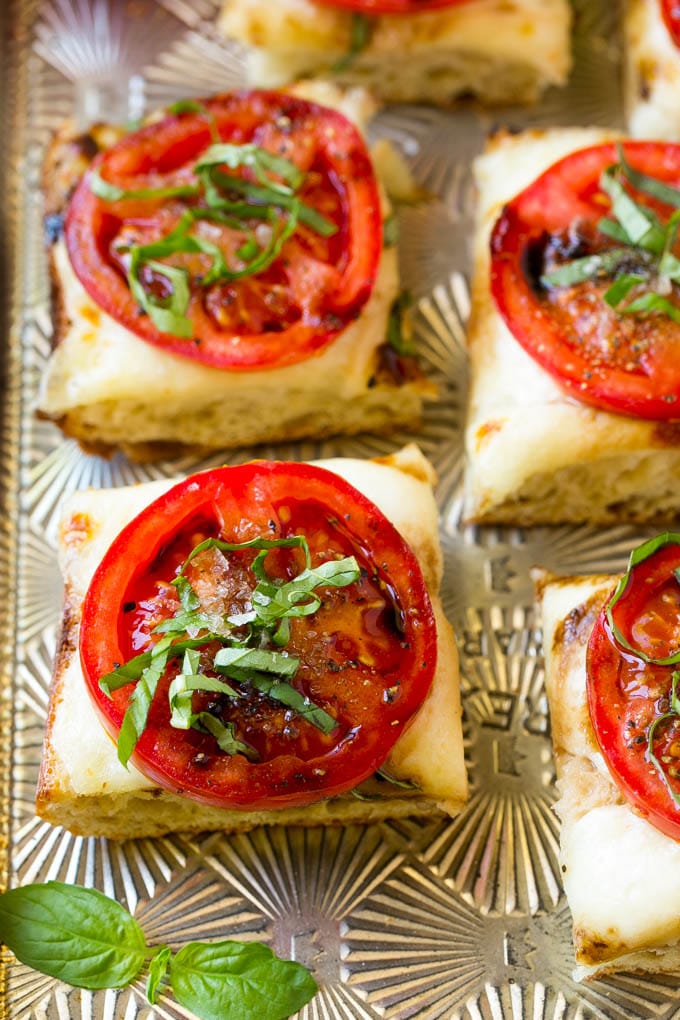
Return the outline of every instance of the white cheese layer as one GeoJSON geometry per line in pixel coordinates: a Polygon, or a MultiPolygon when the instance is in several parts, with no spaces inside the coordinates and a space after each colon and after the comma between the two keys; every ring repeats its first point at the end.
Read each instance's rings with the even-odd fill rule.
{"type": "Polygon", "coordinates": [[[647,519],[676,509],[680,469],[677,433],[658,423],[599,410],[568,396],[556,381],[518,344],[497,310],[489,289],[489,238],[504,205],[554,163],[574,151],[619,137],[601,129],[555,129],[499,136],[474,163],[479,196],[474,246],[473,309],[468,334],[471,369],[468,421],[466,428],[466,515],[469,519],[506,521],[523,524],[574,520],[607,523],[618,519],[647,519]]]}
{"type": "Polygon", "coordinates": [[[365,46],[339,71],[336,65],[351,49],[352,13],[320,6],[309,0],[279,0],[275,5],[262,0],[226,0],[220,21],[223,32],[246,47],[248,76],[252,83],[273,88],[308,74],[337,75],[341,81],[358,81],[389,99],[421,98],[445,102],[466,87],[482,96],[487,91],[501,102],[523,101],[546,84],[564,84],[570,65],[569,41],[570,5],[563,0],[482,0],[446,9],[395,16],[385,15],[372,17],[370,36],[365,46]]]}
{"type": "Polygon", "coordinates": [[[625,101],[628,129],[634,137],[675,140],[680,139],[680,105],[677,100],[680,87],[680,54],[667,30],[660,9],[660,0],[627,0],[624,28],[625,101]]]}
{"type": "Polygon", "coordinates": [[[552,734],[557,758],[560,796],[556,809],[561,818],[560,854],[565,892],[573,917],[578,978],[595,976],[600,972],[633,967],[658,971],[677,968],[677,945],[680,940],[680,844],[653,827],[624,800],[610,774],[597,745],[588,710],[586,684],[586,647],[595,617],[616,583],[616,578],[601,576],[552,580],[540,586],[546,660],[546,685],[550,708],[552,734]]]}
{"type": "MultiPolygon", "coordinates": [[[[425,795],[439,802],[462,803],[466,796],[466,774],[464,765],[456,648],[436,594],[441,574],[441,556],[438,540],[438,517],[431,484],[431,468],[414,446],[382,463],[343,459],[316,462],[344,477],[369,497],[396,526],[418,557],[431,593],[438,626],[438,659],[435,679],[425,704],[399,740],[390,759],[389,770],[399,777],[416,779],[425,795]]],[[[133,767],[127,770],[118,763],[114,744],[101,727],[84,685],[78,652],[70,656],[50,711],[46,784],[67,792],[70,798],[97,798],[107,795],[121,796],[154,789],[154,785],[133,767]]],[[[75,494],[65,505],[60,545],[60,561],[68,591],[74,604],[79,608],[94,571],[116,535],[129,520],[174,483],[166,480],[118,490],[92,490],[75,494]]]]}

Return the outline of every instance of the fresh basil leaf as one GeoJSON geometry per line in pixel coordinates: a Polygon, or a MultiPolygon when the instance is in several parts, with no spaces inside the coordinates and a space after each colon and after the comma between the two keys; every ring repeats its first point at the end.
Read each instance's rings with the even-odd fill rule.
{"type": "Polygon", "coordinates": [[[188,307],[190,295],[187,272],[183,269],[165,264],[146,257],[149,248],[158,246],[136,246],[131,249],[131,256],[128,274],[128,282],[132,293],[139,306],[146,312],[160,331],[185,338],[189,338],[194,334],[191,322],[184,314],[188,307]],[[172,293],[168,298],[156,299],[143,285],[140,278],[140,271],[144,265],[166,278],[172,287],[172,293]]]}
{"type": "Polygon", "coordinates": [[[199,673],[200,653],[196,650],[186,650],[181,672],[172,680],[168,691],[168,695],[171,712],[170,723],[175,728],[188,730],[191,726],[194,716],[192,708],[192,697],[194,692],[201,691],[224,694],[234,698],[241,698],[243,694],[218,678],[199,673]]]}
{"type": "Polygon", "coordinates": [[[326,735],[330,733],[340,724],[329,713],[298,691],[290,684],[271,675],[255,671],[249,671],[244,677],[259,691],[274,700],[290,708],[326,735]]]}
{"type": "Polygon", "coordinates": [[[283,189],[280,184],[267,178],[264,174],[271,173],[283,178],[286,186],[282,193],[287,194],[297,191],[304,181],[305,174],[290,160],[276,155],[251,143],[239,144],[221,143],[212,146],[204,152],[194,170],[199,173],[209,167],[225,165],[232,169],[248,167],[254,170],[259,182],[278,191],[283,189]]]}
{"type": "Polygon", "coordinates": [[[296,577],[282,585],[277,587],[274,594],[263,590],[260,583],[254,590],[252,599],[254,608],[262,622],[269,625],[284,616],[297,617],[310,615],[318,609],[321,604],[321,600],[314,590],[318,586],[326,585],[336,587],[343,587],[355,582],[360,578],[360,570],[354,556],[335,561],[327,561],[314,568],[307,568],[296,577]]]}
{"type": "Polygon", "coordinates": [[[599,220],[597,226],[600,232],[625,245],[630,244],[630,240],[625,230],[615,221],[606,217],[599,220]]]}
{"type": "Polygon", "coordinates": [[[148,1002],[152,1005],[156,1004],[159,988],[167,973],[168,967],[173,953],[169,947],[161,947],[150,962],[146,991],[148,1002]]]}
{"type": "Polygon", "coordinates": [[[151,187],[136,189],[123,189],[105,180],[101,175],[98,169],[94,169],[89,172],[88,181],[90,189],[95,196],[109,202],[113,202],[121,200],[150,199],[163,199],[173,197],[195,197],[200,193],[197,185],[180,185],[155,188],[151,187]]]}
{"type": "Polygon", "coordinates": [[[117,745],[118,760],[126,767],[137,743],[146,727],[149,710],[159,682],[165,671],[169,655],[171,637],[165,636],[159,641],[152,651],[150,663],[143,671],[130,696],[118,736],[117,745]]]}
{"type": "MultiPolygon", "coordinates": [[[[102,691],[109,697],[115,691],[135,680],[139,679],[144,669],[150,665],[154,651],[150,650],[139,654],[126,663],[119,666],[109,673],[100,678],[99,685],[102,691]]],[[[214,640],[219,639],[217,635],[210,633],[199,638],[190,638],[183,641],[173,643],[168,650],[168,659],[173,658],[181,654],[188,648],[200,648],[214,640]]]]}
{"type": "Polygon", "coordinates": [[[225,1020],[232,1017],[242,1020],[283,1020],[299,1010],[314,996],[318,989],[310,973],[298,963],[278,959],[269,948],[261,944],[225,941],[216,943],[191,943],[179,950],[170,963],[169,974],[174,994],[179,1003],[205,1020],[225,1020]]]}
{"type": "Polygon", "coordinates": [[[614,282],[603,295],[604,300],[610,307],[615,308],[625,299],[633,288],[639,284],[645,282],[647,278],[641,274],[621,274],[614,282]]]}
{"type": "Polygon", "coordinates": [[[329,733],[338,726],[335,719],[281,678],[293,678],[299,665],[299,659],[275,652],[256,649],[221,648],[217,653],[214,665],[216,669],[235,679],[250,683],[254,687],[274,700],[291,708],[324,733],[329,733]]]}
{"type": "Polygon", "coordinates": [[[653,292],[649,292],[632,301],[620,311],[624,314],[642,314],[659,313],[665,315],[675,322],[680,323],[680,307],[662,295],[653,292]]]}
{"type": "Polygon", "coordinates": [[[599,277],[603,277],[615,273],[618,267],[624,262],[631,261],[631,248],[610,248],[603,252],[579,258],[560,266],[548,274],[542,275],[540,281],[543,286],[551,287],[564,286],[572,286],[583,281],[599,277]]]}
{"type": "Polygon", "coordinates": [[[369,44],[372,36],[373,28],[373,22],[367,17],[360,13],[352,13],[351,19],[349,48],[346,54],[332,65],[331,72],[337,74],[346,70],[353,64],[357,57],[369,44]]]}
{"type": "Polygon", "coordinates": [[[305,553],[307,565],[311,562],[308,543],[304,536],[295,535],[282,539],[267,539],[257,538],[240,543],[231,543],[215,538],[206,539],[193,548],[180,569],[179,575],[183,574],[187,567],[197,555],[206,550],[214,548],[222,552],[235,552],[250,549],[256,549],[264,552],[279,548],[301,548],[305,553]]]}
{"type": "Polygon", "coordinates": [[[219,132],[215,116],[206,106],[198,101],[188,99],[184,99],[173,104],[166,109],[169,114],[173,114],[196,113],[205,118],[209,126],[213,142],[218,143],[220,140],[219,132]]]}
{"type": "Polygon", "coordinates": [[[245,196],[256,205],[276,207],[289,210],[295,205],[299,208],[298,217],[299,221],[309,227],[321,236],[328,237],[335,235],[338,230],[336,224],[312,207],[302,202],[293,195],[282,194],[270,187],[255,183],[236,176],[230,176],[215,168],[207,168],[204,174],[209,174],[213,185],[229,193],[234,193],[245,196]]]}
{"type": "Polygon", "coordinates": [[[273,651],[254,648],[240,648],[226,647],[220,649],[215,656],[214,667],[227,675],[231,675],[229,670],[236,669],[235,678],[239,678],[251,670],[255,670],[272,674],[278,677],[295,677],[300,661],[298,658],[273,651]]]}
{"type": "Polygon", "coordinates": [[[242,754],[250,760],[257,760],[257,755],[254,749],[236,738],[234,724],[230,721],[225,724],[209,712],[205,711],[196,714],[192,719],[192,727],[206,731],[214,737],[221,750],[229,755],[242,754]]]}
{"type": "Polygon", "coordinates": [[[664,250],[665,234],[656,215],[652,210],[637,203],[624,187],[618,176],[618,166],[608,168],[601,174],[600,185],[609,196],[612,202],[612,212],[625,231],[632,245],[642,248],[654,254],[659,254],[664,250]]]}
{"type": "Polygon", "coordinates": [[[649,176],[633,168],[628,162],[624,153],[623,147],[618,145],[618,161],[624,175],[636,190],[643,192],[671,207],[680,208],[680,190],[657,179],[649,176]]]}
{"type": "Polygon", "coordinates": [[[398,242],[399,238],[399,223],[397,217],[392,214],[387,217],[383,224],[383,246],[387,248],[395,246],[398,242]]]}
{"type": "Polygon", "coordinates": [[[399,355],[406,356],[415,354],[415,347],[412,337],[412,332],[408,318],[409,312],[412,302],[412,297],[409,291],[403,290],[393,302],[390,309],[387,330],[387,342],[399,355]]]}
{"type": "Polygon", "coordinates": [[[171,583],[176,588],[181,605],[186,613],[194,612],[200,608],[200,600],[187,578],[180,574],[171,583]]]}
{"type": "Polygon", "coordinates": [[[121,905],[98,891],[58,882],[52,881],[43,884],[32,884],[10,890],[0,896],[0,939],[22,963],[42,973],[62,980],[79,988],[95,989],[124,987],[137,976],[149,954],[142,931],[137,923],[121,905]]]}
{"type": "Polygon", "coordinates": [[[153,628],[153,633],[160,634],[175,634],[188,633],[192,631],[198,632],[201,630],[210,630],[210,620],[204,613],[192,612],[187,613],[181,612],[177,612],[174,616],[162,621],[153,628]]]}

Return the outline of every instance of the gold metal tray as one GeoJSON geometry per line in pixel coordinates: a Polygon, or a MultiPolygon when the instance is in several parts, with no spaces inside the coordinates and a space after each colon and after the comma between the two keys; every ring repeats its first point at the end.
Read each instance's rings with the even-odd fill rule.
{"type": "MultiPolygon", "coordinates": [[[[562,894],[557,860],[558,826],[552,810],[554,780],[539,634],[528,571],[535,562],[562,571],[620,570],[638,533],[629,528],[478,529],[461,527],[462,419],[465,396],[464,323],[468,312],[467,249],[473,203],[468,165],[492,125],[621,124],[617,5],[609,0],[575,0],[575,72],[566,90],[553,90],[532,110],[442,112],[422,107],[395,107],[381,114],[372,133],[391,137],[408,158],[419,181],[437,197],[432,203],[402,213],[403,279],[417,297],[416,327],[429,370],[441,386],[443,400],[429,411],[421,434],[290,445],[272,449],[280,458],[383,454],[415,438],[436,466],[446,571],[444,602],[461,650],[466,746],[473,796],[457,820],[315,830],[265,829],[232,838],[218,834],[116,843],[75,837],[35,819],[33,803],[61,595],[54,553],[57,510],[65,493],[89,485],[107,487],[185,471],[221,460],[183,460],[146,467],[88,456],[33,415],[37,386],[50,346],[49,295],[42,239],[39,179],[45,144],[62,120],[126,119],[184,96],[208,94],[243,82],[240,57],[213,28],[218,0],[6,0],[0,6],[4,103],[0,104],[4,295],[0,320],[6,324],[1,460],[0,575],[3,611],[0,615],[0,829],[2,882],[14,884],[55,879],[89,884],[119,899],[139,918],[150,940],[177,945],[196,937],[258,939],[313,968],[322,990],[301,1015],[307,1020],[406,1018],[561,1020],[680,1017],[678,979],[619,976],[580,987],[573,982],[569,912],[562,894]]],[[[141,980],[127,990],[87,993],[34,974],[5,953],[0,972],[0,1016],[46,1020],[187,1016],[167,999],[150,1011],[141,980]]]]}

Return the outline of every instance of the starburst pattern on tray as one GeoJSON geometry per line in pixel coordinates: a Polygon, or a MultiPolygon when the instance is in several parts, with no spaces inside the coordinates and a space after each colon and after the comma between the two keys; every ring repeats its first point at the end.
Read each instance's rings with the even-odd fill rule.
{"type": "Polygon", "coordinates": [[[448,1016],[456,1003],[463,1003],[484,981],[485,972],[489,974],[499,947],[484,919],[453,892],[435,879],[407,865],[402,868],[354,910],[348,919],[343,964],[349,985],[360,989],[367,1002],[395,1017],[426,1016],[448,1016]]]}
{"type": "Polygon", "coordinates": [[[519,607],[506,612],[496,607],[488,611],[469,610],[458,631],[465,716],[470,729],[473,793],[466,810],[439,834],[422,854],[423,860],[486,913],[535,913],[556,904],[560,894],[557,832],[558,826],[552,810],[554,773],[548,734],[547,707],[543,685],[543,670],[531,614],[519,607]]]}

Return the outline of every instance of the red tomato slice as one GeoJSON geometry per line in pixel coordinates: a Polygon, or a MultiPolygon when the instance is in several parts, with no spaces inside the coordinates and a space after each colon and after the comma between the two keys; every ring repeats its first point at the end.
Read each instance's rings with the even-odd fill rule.
{"type": "Polygon", "coordinates": [[[413,14],[421,12],[449,7],[460,6],[474,0],[314,0],[319,5],[347,9],[368,14],[413,14]]]}
{"type": "MultiPolygon", "coordinates": [[[[71,200],[64,229],[72,267],[90,295],[108,314],[149,343],[206,364],[232,370],[272,368],[299,362],[323,350],[358,314],[372,292],[382,247],[382,226],[378,188],[367,149],[357,129],[341,114],[298,98],[272,92],[252,91],[221,95],[201,102],[209,116],[196,112],[176,113],[125,137],[95,160],[92,167],[106,182],[128,191],[199,183],[193,168],[213,141],[209,121],[211,117],[222,142],[255,145],[295,164],[305,175],[296,196],[336,227],[335,233],[327,238],[300,221],[270,266],[255,275],[201,286],[199,281],[211,264],[204,254],[175,254],[164,261],[188,272],[191,298],[186,314],[193,328],[188,338],[161,331],[139,307],[128,285],[125,245],[153,243],[170,234],[188,208],[205,207],[205,196],[107,200],[92,193],[90,173],[84,175],[71,200]],[[318,282],[315,288],[300,284],[308,274],[318,282]]],[[[253,216],[249,233],[223,223],[199,221],[192,227],[194,235],[219,247],[234,269],[245,241],[271,229],[253,216]]],[[[147,289],[163,289],[162,279],[146,269],[144,279],[147,289]]],[[[257,185],[253,170],[240,168],[229,172],[257,185]]]]}
{"type": "MultiPolygon", "coordinates": [[[[576,224],[581,235],[598,239],[597,222],[606,215],[611,203],[598,184],[602,170],[618,161],[615,146],[608,144],[577,151],[556,163],[505,206],[492,232],[490,286],[499,312],[521,346],[570,393],[582,401],[607,410],[645,418],[665,420],[680,417],[680,361],[677,357],[680,326],[658,312],[644,317],[620,314],[601,299],[610,282],[590,280],[574,286],[547,290],[538,283],[543,258],[551,239],[565,238],[576,224]]],[[[672,186],[680,186],[680,145],[645,141],[624,143],[625,156],[633,167],[672,186]]],[[[651,204],[650,198],[637,194],[640,203],[651,204]]]]}
{"type": "MultiPolygon", "coordinates": [[[[95,573],[84,603],[80,650],[86,684],[107,731],[116,739],[135,683],[126,684],[108,698],[99,688],[99,678],[159,641],[152,628],[178,610],[177,594],[170,583],[192,548],[207,536],[238,543],[255,538],[276,539],[305,534],[313,564],[354,554],[361,568],[360,580],[345,588],[321,588],[322,605],[313,616],[294,618],[285,651],[301,660],[291,684],[334,717],[338,726],[328,734],[274,701],[251,690],[243,700],[215,702],[215,695],[193,694],[194,702],[234,726],[237,737],[256,751],[257,760],[221,752],[211,734],[171,727],[167,692],[180,660],[168,666],[153,699],[148,722],[131,759],[157,785],[193,799],[218,806],[253,810],[302,805],[352,789],[379,768],[429,691],[436,663],[436,627],[423,576],[413,553],[375,505],[345,481],[323,468],[296,463],[254,462],[242,466],[210,470],[181,482],[153,503],[120,533],[95,573]]],[[[250,567],[257,552],[249,548],[209,561],[194,560],[188,575],[203,604],[238,613],[246,606],[257,583],[250,567]]],[[[300,550],[278,549],[266,554],[268,574],[285,580],[301,571],[300,550]]]]}
{"type": "Polygon", "coordinates": [[[611,617],[623,640],[618,640],[603,608],[592,632],[587,652],[587,687],[590,715],[598,743],[613,777],[625,797],[655,827],[675,839],[680,839],[680,804],[674,803],[673,794],[680,798],[680,715],[669,711],[674,673],[680,664],[659,665],[656,660],[674,657],[680,648],[680,585],[673,572],[680,567],[680,535],[668,534],[658,550],[632,567],[620,597],[611,608],[611,617]],[[656,764],[649,753],[650,729],[653,725],[651,745],[656,764]]]}
{"type": "Polygon", "coordinates": [[[669,33],[676,46],[680,47],[680,5],[677,0],[659,0],[663,18],[669,33]]]}

